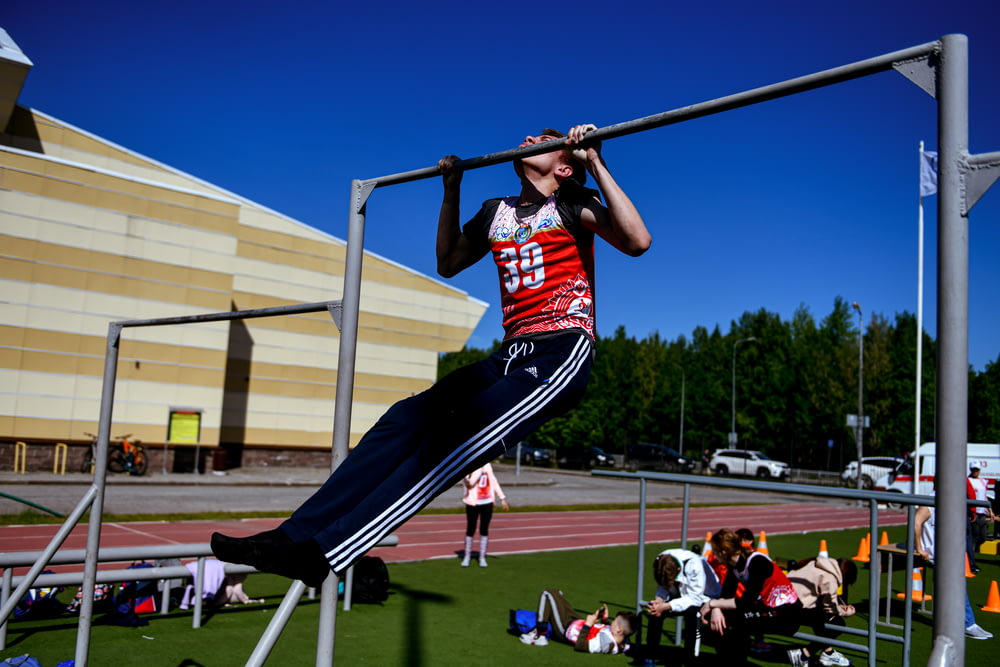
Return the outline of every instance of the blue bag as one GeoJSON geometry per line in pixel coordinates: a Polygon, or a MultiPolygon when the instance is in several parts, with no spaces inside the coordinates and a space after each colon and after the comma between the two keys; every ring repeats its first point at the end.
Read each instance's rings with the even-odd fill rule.
{"type": "Polygon", "coordinates": [[[512,634],[521,635],[536,630],[547,638],[551,637],[551,625],[546,622],[538,623],[537,612],[530,610],[517,610],[511,609],[509,612],[509,630],[512,634]]]}
{"type": "Polygon", "coordinates": [[[21,656],[8,658],[0,662],[0,667],[41,667],[40,662],[35,658],[27,654],[21,656]]]}

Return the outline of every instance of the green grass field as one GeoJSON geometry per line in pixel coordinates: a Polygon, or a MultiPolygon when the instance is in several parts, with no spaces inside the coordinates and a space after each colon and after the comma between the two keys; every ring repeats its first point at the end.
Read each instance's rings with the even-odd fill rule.
{"type": "MultiPolygon", "coordinates": [[[[382,605],[356,605],[349,613],[338,609],[335,658],[340,665],[480,665],[494,667],[500,665],[629,664],[628,657],[580,655],[567,645],[553,643],[546,647],[525,646],[506,631],[509,608],[535,608],[539,591],[549,587],[561,588],[573,604],[589,612],[603,601],[614,611],[634,606],[636,547],[607,548],[491,557],[489,568],[460,568],[454,559],[389,565],[392,584],[388,601],[382,605]]],[[[99,666],[188,667],[221,667],[244,664],[286,590],[289,581],[269,575],[252,575],[245,584],[250,596],[267,598],[266,604],[221,609],[205,617],[202,628],[192,630],[190,612],[174,611],[167,615],[148,614],[149,625],[137,628],[97,625],[93,630],[89,664],[99,666]]],[[[76,634],[74,618],[68,616],[48,621],[12,621],[8,627],[7,646],[0,658],[28,653],[38,657],[44,667],[53,667],[73,657],[76,634]]],[[[319,604],[304,598],[268,660],[269,665],[314,665],[319,604]]],[[[981,574],[968,581],[969,594],[980,625],[999,636],[996,640],[966,642],[967,665],[992,665],[1000,638],[1000,614],[981,611],[992,580],[1000,580],[1000,558],[981,556],[981,574]]],[[[865,531],[855,530],[797,535],[768,535],[771,556],[800,559],[815,555],[821,537],[826,539],[832,556],[853,556],[865,531]]],[[[926,665],[932,641],[931,619],[915,613],[912,665],[926,665]]],[[[879,664],[901,665],[902,645],[881,642],[879,664]]],[[[784,649],[793,645],[790,639],[772,638],[781,654],[752,661],[758,665],[785,664],[784,649]]],[[[862,567],[858,584],[849,592],[852,604],[867,598],[868,570],[862,567]]],[[[848,620],[853,627],[867,627],[867,611],[848,620]]],[[[656,544],[647,548],[647,564],[666,545],[656,544]]],[[[894,575],[894,588],[902,590],[908,572],[894,575]]],[[[906,537],[902,527],[887,531],[894,542],[906,537]]],[[[844,651],[857,664],[866,664],[864,654],[844,651]]],[[[644,592],[650,596],[656,586],[648,575],[644,592]]],[[[67,591],[59,597],[68,601],[73,596],[67,591]]],[[[899,630],[879,628],[897,635],[899,630]]]]}

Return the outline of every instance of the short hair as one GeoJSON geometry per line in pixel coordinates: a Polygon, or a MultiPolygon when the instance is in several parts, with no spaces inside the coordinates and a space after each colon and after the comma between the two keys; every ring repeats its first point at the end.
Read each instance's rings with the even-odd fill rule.
{"type": "MultiPolygon", "coordinates": [[[[567,163],[572,167],[572,173],[571,178],[581,185],[585,185],[587,178],[587,173],[585,165],[574,157],[572,151],[564,148],[563,153],[567,163]]],[[[537,136],[546,135],[558,138],[565,138],[566,135],[559,131],[552,128],[543,128],[537,136]]]]}
{"type": "Polygon", "coordinates": [[[633,634],[637,625],[637,617],[635,613],[630,611],[621,611],[616,614],[615,618],[618,619],[622,626],[623,631],[626,636],[629,636],[633,634]]]}

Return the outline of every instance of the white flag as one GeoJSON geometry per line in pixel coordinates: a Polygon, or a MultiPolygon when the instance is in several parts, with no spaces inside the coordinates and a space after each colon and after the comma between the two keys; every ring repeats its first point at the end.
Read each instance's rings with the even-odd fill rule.
{"type": "Polygon", "coordinates": [[[937,152],[927,151],[921,151],[920,168],[920,196],[928,196],[937,193],[937,178],[938,156],[937,152]]]}

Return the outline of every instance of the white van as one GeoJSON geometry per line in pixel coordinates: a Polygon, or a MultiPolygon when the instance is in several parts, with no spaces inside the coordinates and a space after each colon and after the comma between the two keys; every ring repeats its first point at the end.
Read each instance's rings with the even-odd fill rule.
{"type": "MultiPolygon", "coordinates": [[[[1000,478],[1000,444],[984,444],[968,443],[965,472],[968,476],[969,466],[976,465],[981,469],[980,478],[987,480],[988,496],[992,501],[995,493],[995,486],[1000,478]]],[[[913,493],[913,459],[906,460],[892,473],[886,474],[875,482],[874,489],[881,491],[913,493]]],[[[933,495],[936,465],[936,442],[920,444],[919,451],[919,461],[920,469],[917,493],[923,495],[933,495]]]]}

